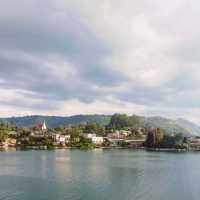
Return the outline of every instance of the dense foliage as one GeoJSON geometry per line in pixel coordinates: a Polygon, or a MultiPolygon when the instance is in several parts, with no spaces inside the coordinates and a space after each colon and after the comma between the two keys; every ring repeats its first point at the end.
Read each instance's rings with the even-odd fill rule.
{"type": "Polygon", "coordinates": [[[5,141],[8,137],[9,132],[11,131],[15,131],[17,128],[15,125],[7,123],[0,123],[0,142],[1,142],[5,141]]]}
{"type": "Polygon", "coordinates": [[[183,136],[184,135],[180,133],[178,134],[170,134],[172,135],[167,134],[162,130],[158,128],[157,129],[151,130],[148,133],[145,145],[148,147],[153,148],[177,148],[181,149],[183,148],[187,148],[187,138],[183,136]]]}
{"type": "Polygon", "coordinates": [[[125,128],[137,126],[140,122],[140,117],[134,115],[132,116],[128,116],[125,114],[116,114],[112,116],[109,124],[108,125],[109,128],[116,130],[120,130],[125,128]]]}
{"type": "Polygon", "coordinates": [[[70,145],[72,148],[76,148],[84,150],[92,149],[95,148],[95,143],[94,145],[90,139],[83,138],[85,137],[80,137],[80,140],[78,141],[71,142],[70,145]]]}

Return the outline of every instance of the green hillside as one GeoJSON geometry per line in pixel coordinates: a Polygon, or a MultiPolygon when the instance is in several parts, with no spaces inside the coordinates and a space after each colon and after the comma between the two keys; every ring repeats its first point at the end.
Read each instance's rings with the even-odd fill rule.
{"type": "Polygon", "coordinates": [[[176,120],[160,117],[148,117],[138,116],[134,115],[129,117],[126,115],[121,115],[115,116],[111,121],[111,115],[78,115],[66,117],[56,116],[44,116],[37,115],[33,116],[16,117],[6,118],[0,118],[0,122],[13,123],[20,127],[31,127],[37,125],[45,120],[49,128],[53,128],[57,127],[61,125],[67,125],[93,123],[97,123],[103,125],[111,125],[117,127],[115,128],[120,128],[124,124],[128,126],[137,128],[142,127],[147,128],[158,127],[164,129],[168,133],[182,133],[186,135],[200,135],[200,127],[194,123],[184,119],[174,119],[176,120]]]}

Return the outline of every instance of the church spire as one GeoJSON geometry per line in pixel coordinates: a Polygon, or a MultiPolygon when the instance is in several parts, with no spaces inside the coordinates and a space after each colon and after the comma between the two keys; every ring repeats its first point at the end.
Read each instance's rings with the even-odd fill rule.
{"type": "Polygon", "coordinates": [[[47,128],[45,120],[44,120],[42,125],[42,129],[43,131],[47,130],[47,128]]]}

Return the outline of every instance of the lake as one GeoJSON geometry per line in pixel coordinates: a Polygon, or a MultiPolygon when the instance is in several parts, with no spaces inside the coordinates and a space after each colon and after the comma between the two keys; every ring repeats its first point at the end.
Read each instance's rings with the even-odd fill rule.
{"type": "Polygon", "coordinates": [[[43,151],[27,151],[5,152],[0,152],[0,200],[47,200],[162,200],[199,200],[200,192],[200,154],[196,153],[164,153],[140,151],[128,150],[98,150],[89,151],[69,150],[43,151]]]}

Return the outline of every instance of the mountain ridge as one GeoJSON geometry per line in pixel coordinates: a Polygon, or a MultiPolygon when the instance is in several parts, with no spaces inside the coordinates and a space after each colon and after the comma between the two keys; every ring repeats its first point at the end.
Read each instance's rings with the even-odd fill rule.
{"type": "MultiPolygon", "coordinates": [[[[39,115],[34,115],[17,117],[17,116],[14,117],[0,118],[0,122],[9,123],[13,123],[20,127],[32,127],[39,123],[40,123],[45,120],[49,128],[53,128],[57,127],[61,125],[73,125],[83,123],[83,124],[88,123],[98,123],[102,125],[106,125],[109,124],[112,115],[94,114],[89,115],[80,114],[80,115],[65,116],[61,116],[39,115]]],[[[184,133],[186,135],[193,135],[200,136],[200,126],[188,120],[181,118],[173,119],[157,116],[148,117],[142,116],[136,116],[141,119],[141,123],[137,125],[139,126],[146,127],[146,128],[157,127],[164,129],[167,133],[180,132],[184,133]]]]}

